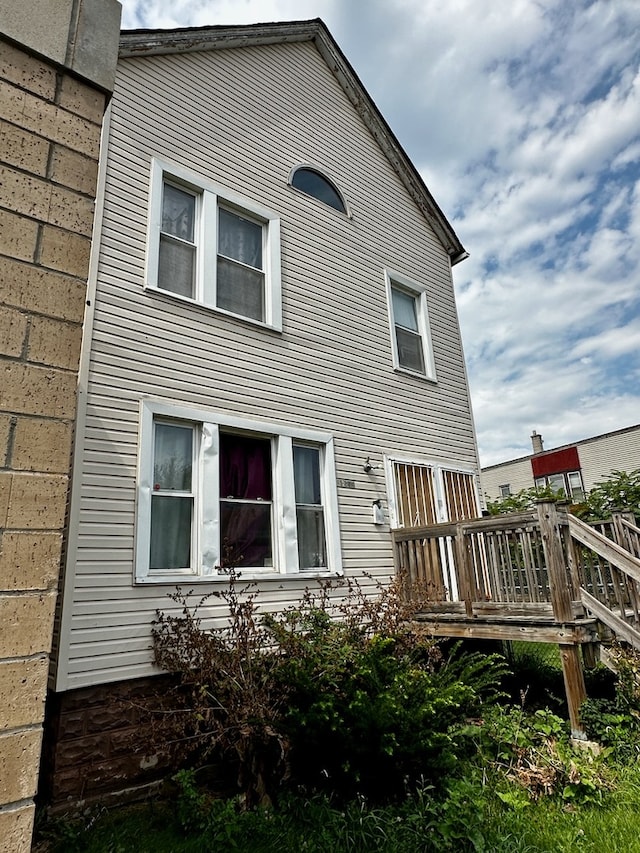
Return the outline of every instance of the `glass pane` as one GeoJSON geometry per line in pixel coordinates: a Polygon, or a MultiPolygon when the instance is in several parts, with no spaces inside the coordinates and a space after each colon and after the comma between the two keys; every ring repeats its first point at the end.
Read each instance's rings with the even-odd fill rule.
{"type": "Polygon", "coordinates": [[[310,169],[301,168],[296,171],[292,180],[292,186],[293,186],[314,197],[342,212],[346,212],[342,201],[338,193],[328,180],[320,174],[310,169]]]}
{"type": "Polygon", "coordinates": [[[218,257],[217,270],[217,306],[238,315],[258,320],[264,320],[264,274],[236,264],[231,261],[218,257]]]}
{"type": "Polygon", "coordinates": [[[229,433],[220,433],[220,493],[221,499],[227,498],[270,501],[272,496],[271,465],[271,440],[229,433]]]}
{"type": "Polygon", "coordinates": [[[563,474],[553,474],[548,476],[548,484],[551,489],[555,491],[565,491],[565,482],[563,474]]]}
{"type": "Polygon", "coordinates": [[[312,504],[321,505],[320,470],[319,448],[294,445],[293,451],[295,498],[297,504],[312,504]]]}
{"type": "Polygon", "coordinates": [[[165,183],[163,190],[162,221],[162,231],[193,243],[194,239],[195,205],[196,199],[194,195],[165,183]]]}
{"type": "Polygon", "coordinates": [[[195,247],[180,243],[160,235],[160,242],[158,278],[158,287],[193,299],[195,262],[195,247]]]}
{"type": "Polygon", "coordinates": [[[224,564],[235,568],[256,567],[269,567],[273,566],[271,538],[271,503],[254,503],[232,502],[221,500],[221,543],[224,564]]]}
{"type": "Polygon", "coordinates": [[[327,563],[326,554],[323,510],[314,508],[298,506],[296,511],[297,521],[299,569],[324,567],[327,563]]]}
{"type": "Polygon", "coordinates": [[[417,332],[418,328],[415,301],[415,297],[393,288],[392,289],[392,297],[394,320],[395,324],[412,331],[417,332]]]}
{"type": "Polygon", "coordinates": [[[218,254],[236,260],[260,270],[263,270],[262,254],[263,226],[219,207],[219,223],[218,254]]]}
{"type": "Polygon", "coordinates": [[[580,501],[584,499],[584,493],[581,476],[579,472],[572,472],[567,475],[572,501],[580,501]]]}
{"type": "Polygon", "coordinates": [[[189,568],[191,564],[191,542],[192,498],[152,495],[151,513],[150,569],[178,569],[189,568]]]}
{"type": "Polygon", "coordinates": [[[154,471],[154,490],[178,490],[191,491],[192,463],[193,429],[189,427],[158,423],[155,426],[154,471]]]}
{"type": "Polygon", "coordinates": [[[407,331],[396,326],[396,336],[398,355],[398,361],[401,366],[421,373],[425,373],[422,343],[420,335],[407,331]]]}

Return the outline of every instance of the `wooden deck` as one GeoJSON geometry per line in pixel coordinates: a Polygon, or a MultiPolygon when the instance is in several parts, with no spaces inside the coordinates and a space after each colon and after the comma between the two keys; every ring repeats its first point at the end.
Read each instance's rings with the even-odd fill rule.
{"type": "Polygon", "coordinates": [[[393,531],[396,568],[406,585],[406,595],[418,600],[421,608],[416,620],[429,624],[434,636],[506,640],[525,640],[559,645],[573,730],[580,731],[578,709],[586,695],[581,659],[589,659],[604,630],[640,649],[640,531],[631,515],[617,512],[610,521],[590,526],[569,514],[564,506],[541,500],[534,511],[393,531]]]}

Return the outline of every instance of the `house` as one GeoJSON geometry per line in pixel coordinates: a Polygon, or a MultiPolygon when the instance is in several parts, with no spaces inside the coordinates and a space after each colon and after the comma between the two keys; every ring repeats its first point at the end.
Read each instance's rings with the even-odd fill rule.
{"type": "Polygon", "coordinates": [[[531,434],[533,454],[483,468],[481,473],[482,489],[485,499],[491,501],[514,494],[523,489],[549,486],[555,490],[563,489],[566,495],[574,502],[580,502],[596,483],[607,478],[613,470],[630,471],[640,468],[640,424],[589,438],[551,450],[544,450],[542,437],[535,431],[531,434]]]}
{"type": "MultiPolygon", "coordinates": [[[[158,608],[169,612],[176,584],[199,597],[224,585],[230,564],[258,583],[264,608],[285,607],[321,578],[359,577],[366,587],[393,574],[392,527],[479,515],[478,458],[450,268],[467,256],[458,238],[321,20],[291,23],[122,33],[115,89],[106,120],[80,376],[79,403],[65,575],[52,670],[46,778],[53,803],[95,797],[116,786],[141,784],[153,776],[153,758],[130,755],[123,745],[136,723],[114,699],[144,691],[158,674],[152,663],[151,624],[158,608]]],[[[223,624],[226,611],[216,598],[206,612],[205,624],[223,624]]]]}

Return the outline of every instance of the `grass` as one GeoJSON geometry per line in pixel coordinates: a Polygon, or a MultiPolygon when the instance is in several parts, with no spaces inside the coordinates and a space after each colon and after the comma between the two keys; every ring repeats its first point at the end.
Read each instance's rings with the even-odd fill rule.
{"type": "Polygon", "coordinates": [[[602,803],[571,807],[556,800],[546,799],[513,808],[504,805],[488,781],[464,781],[454,790],[448,807],[435,804],[427,791],[397,807],[373,808],[358,800],[337,809],[324,798],[293,798],[275,813],[266,811],[239,813],[229,801],[219,801],[207,826],[193,827],[187,836],[181,827],[170,804],[158,801],[126,810],[98,813],[91,821],[63,822],[48,828],[48,835],[36,849],[40,853],[72,853],[79,850],[89,853],[213,853],[228,851],[259,853],[297,851],[309,853],[413,853],[481,851],[503,853],[640,853],[638,806],[640,802],[640,764],[623,768],[616,791],[602,795],[602,803]]]}

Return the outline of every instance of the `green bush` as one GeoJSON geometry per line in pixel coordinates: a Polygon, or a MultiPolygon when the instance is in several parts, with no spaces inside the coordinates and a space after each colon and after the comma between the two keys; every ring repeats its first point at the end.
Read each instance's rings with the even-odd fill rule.
{"type": "Polygon", "coordinates": [[[458,648],[445,660],[437,643],[416,629],[412,616],[418,603],[406,604],[396,583],[378,589],[377,597],[366,596],[356,581],[320,585],[315,593],[308,592],[298,606],[260,619],[254,586],[241,587],[233,572],[227,589],[216,594],[228,603],[230,616],[225,627],[204,631],[199,614],[206,597],[193,610],[179,590],[172,598],[182,606],[179,615],[159,613],[153,632],[156,663],[179,677],[173,696],[174,704],[150,709],[155,749],[172,746],[177,759],[197,765],[210,755],[237,764],[237,780],[246,807],[271,804],[286,782],[353,796],[357,791],[380,800],[398,796],[421,779],[435,782],[449,772],[467,745],[461,733],[466,716],[478,714],[483,701],[494,694],[506,667],[498,655],[462,654],[458,648]]]}

